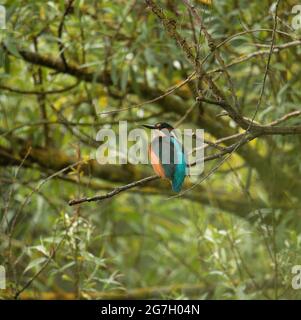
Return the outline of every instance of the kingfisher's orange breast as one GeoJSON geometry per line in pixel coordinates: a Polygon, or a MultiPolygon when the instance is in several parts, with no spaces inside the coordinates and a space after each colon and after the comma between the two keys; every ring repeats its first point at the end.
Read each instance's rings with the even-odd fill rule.
{"type": "Polygon", "coordinates": [[[149,146],[149,157],[153,168],[156,174],[162,178],[165,178],[165,173],[163,168],[161,164],[160,165],[160,161],[157,156],[152,150],[151,146],[149,146]]]}

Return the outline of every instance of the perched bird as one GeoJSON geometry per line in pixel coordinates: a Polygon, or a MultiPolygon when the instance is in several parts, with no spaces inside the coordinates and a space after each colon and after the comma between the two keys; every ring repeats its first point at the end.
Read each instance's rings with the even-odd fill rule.
{"type": "Polygon", "coordinates": [[[174,132],[174,128],[166,122],[161,122],[154,125],[142,125],[149,129],[155,130],[155,136],[151,142],[149,146],[149,157],[153,168],[156,174],[162,178],[166,178],[170,180],[172,185],[173,192],[180,192],[186,175],[186,157],[182,146],[178,140],[174,132]]]}

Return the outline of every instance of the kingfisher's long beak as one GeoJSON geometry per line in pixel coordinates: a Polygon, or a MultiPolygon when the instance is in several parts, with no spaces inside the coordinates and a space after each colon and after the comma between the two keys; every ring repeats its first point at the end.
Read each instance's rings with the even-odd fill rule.
{"type": "Polygon", "coordinates": [[[145,125],[141,125],[144,127],[150,129],[155,129],[157,128],[153,125],[143,124],[145,125]]]}

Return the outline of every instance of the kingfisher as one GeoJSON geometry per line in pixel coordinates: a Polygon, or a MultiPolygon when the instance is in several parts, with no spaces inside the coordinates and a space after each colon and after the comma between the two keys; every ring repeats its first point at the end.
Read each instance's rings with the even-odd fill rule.
{"type": "Polygon", "coordinates": [[[172,126],[165,122],[160,122],[153,125],[145,124],[144,127],[155,131],[155,134],[149,146],[149,157],[153,168],[155,172],[159,177],[169,179],[171,182],[173,192],[180,192],[186,175],[186,169],[187,165],[186,156],[183,148],[181,144],[178,140],[175,134],[174,129],[172,126]]]}

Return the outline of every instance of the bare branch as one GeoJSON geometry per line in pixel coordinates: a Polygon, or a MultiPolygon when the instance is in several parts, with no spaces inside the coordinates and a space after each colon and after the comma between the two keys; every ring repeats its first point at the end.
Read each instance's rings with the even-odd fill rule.
{"type": "Polygon", "coordinates": [[[87,197],[79,199],[76,199],[69,201],[69,205],[72,206],[78,204],[80,204],[86,202],[99,201],[110,198],[122,192],[135,187],[140,186],[151,181],[153,181],[159,179],[159,177],[155,175],[151,176],[131,183],[114,189],[108,193],[107,194],[91,197],[89,198],[87,197]]]}

